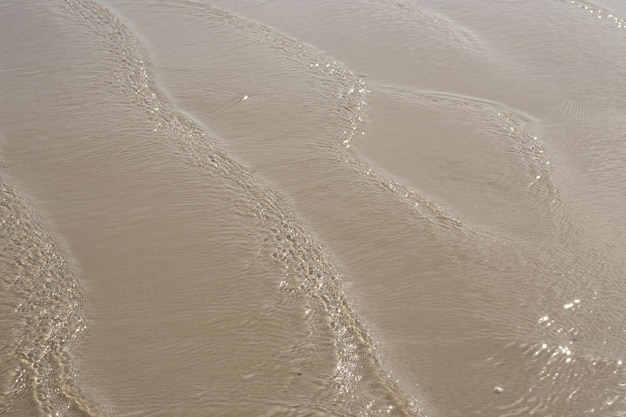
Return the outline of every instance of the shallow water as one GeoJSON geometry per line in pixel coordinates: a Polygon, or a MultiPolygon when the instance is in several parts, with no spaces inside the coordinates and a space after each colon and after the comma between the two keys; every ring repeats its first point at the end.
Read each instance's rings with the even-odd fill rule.
{"type": "Polygon", "coordinates": [[[626,10],[620,1],[459,2],[455,1],[362,0],[350,2],[221,1],[33,0],[0,4],[0,148],[2,207],[0,321],[0,415],[119,416],[286,415],[549,416],[626,415],[624,266],[626,150],[625,94],[626,10]]]}

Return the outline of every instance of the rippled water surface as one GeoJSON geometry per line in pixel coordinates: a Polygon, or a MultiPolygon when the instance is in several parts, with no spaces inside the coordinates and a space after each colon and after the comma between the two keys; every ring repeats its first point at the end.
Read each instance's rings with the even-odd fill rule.
{"type": "Polygon", "coordinates": [[[354,1],[216,0],[24,0],[0,4],[0,320],[0,416],[88,416],[619,416],[626,415],[626,284],[624,280],[626,235],[626,6],[619,0],[513,2],[509,1],[359,0],[354,1]]]}

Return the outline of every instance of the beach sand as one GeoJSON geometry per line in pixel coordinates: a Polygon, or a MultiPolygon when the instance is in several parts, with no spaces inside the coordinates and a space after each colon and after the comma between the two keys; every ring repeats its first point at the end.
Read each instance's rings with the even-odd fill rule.
{"type": "Polygon", "coordinates": [[[626,7],[619,1],[466,2],[423,0],[335,1],[77,0],[4,2],[0,7],[0,247],[0,416],[515,416],[614,416],[626,414],[624,247],[626,243],[626,98],[626,7]]]}

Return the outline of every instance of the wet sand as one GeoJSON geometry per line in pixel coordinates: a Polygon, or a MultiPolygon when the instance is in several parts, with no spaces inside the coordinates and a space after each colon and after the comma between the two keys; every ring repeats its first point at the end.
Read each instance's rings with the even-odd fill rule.
{"type": "Polygon", "coordinates": [[[626,204],[626,119],[624,115],[626,10],[619,1],[594,2],[544,0],[535,4],[385,0],[352,2],[188,1],[67,0],[55,2],[13,1],[0,5],[0,167],[2,223],[0,270],[0,414],[15,416],[240,416],[379,415],[418,416],[614,416],[626,414],[624,355],[626,204]]]}

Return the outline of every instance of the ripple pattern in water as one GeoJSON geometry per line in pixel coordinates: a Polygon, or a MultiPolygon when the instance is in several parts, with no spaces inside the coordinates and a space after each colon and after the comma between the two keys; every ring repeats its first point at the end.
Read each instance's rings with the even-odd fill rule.
{"type": "Polygon", "coordinates": [[[2,314],[1,328],[3,336],[0,364],[2,371],[2,379],[0,387],[0,412],[4,415],[24,415],[26,409],[33,415],[79,415],[100,416],[109,413],[86,393],[79,380],[75,354],[86,327],[84,312],[84,297],[75,272],[68,257],[61,249],[56,239],[42,218],[35,214],[25,199],[3,181],[0,185],[0,203],[2,230],[1,238],[0,263],[2,276],[0,306],[2,314]]]}
{"type": "Polygon", "coordinates": [[[0,6],[29,22],[47,22],[63,36],[44,42],[42,33],[13,30],[2,50],[14,65],[0,69],[5,91],[1,120],[3,162],[57,227],[54,233],[13,188],[2,187],[2,335],[1,413],[7,415],[426,415],[625,415],[623,242],[624,129],[620,38],[623,21],[612,8],[587,2],[543,0],[529,7],[500,1],[489,4],[418,1],[293,2],[65,0],[43,4],[37,1],[0,6]],[[58,240],[62,238],[85,271],[85,292],[58,240]],[[95,311],[91,337],[83,338],[89,307],[95,311]],[[19,51],[20,44],[40,51],[32,57],[19,51]],[[35,68],[48,60],[51,68],[35,68]]]}

